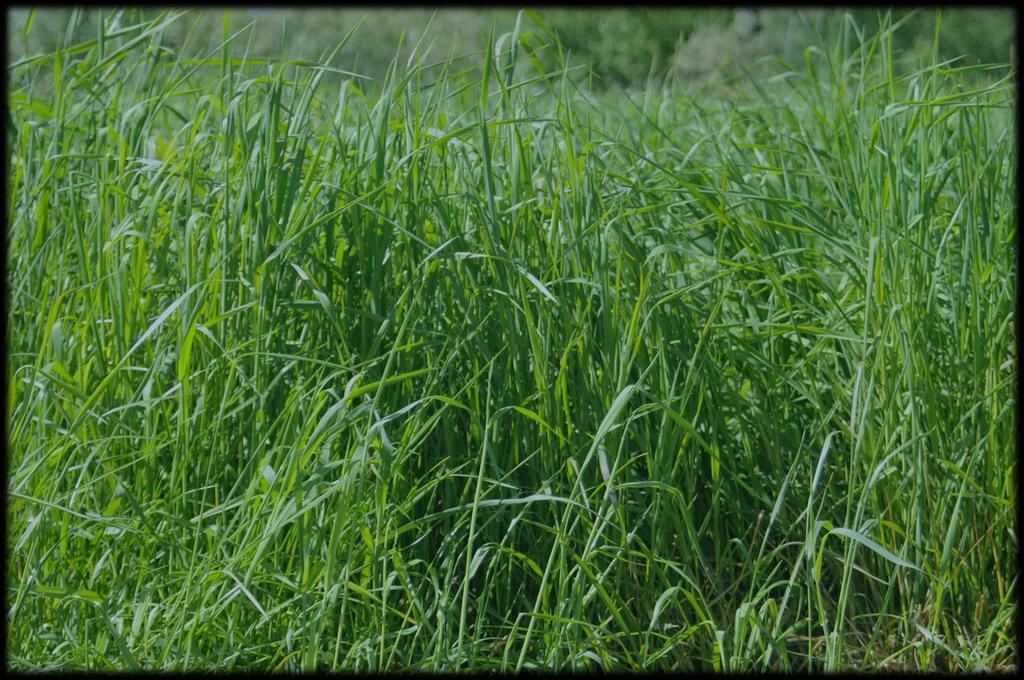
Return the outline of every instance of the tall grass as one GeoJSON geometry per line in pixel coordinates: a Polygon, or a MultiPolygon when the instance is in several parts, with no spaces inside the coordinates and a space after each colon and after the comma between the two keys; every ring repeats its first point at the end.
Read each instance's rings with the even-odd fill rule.
{"type": "Polygon", "coordinates": [[[253,59],[244,27],[224,21],[222,45],[205,60],[184,60],[160,41],[178,12],[137,23],[129,11],[103,15],[95,38],[9,65],[7,650],[14,668],[467,670],[572,669],[982,669],[1016,665],[1013,247],[1016,229],[1012,72],[1008,64],[966,68],[934,58],[908,73],[895,69],[891,23],[866,36],[848,16],[835,19],[840,40],[774,67],[774,76],[693,89],[586,95],[571,70],[524,69],[559,50],[550,37],[509,25],[486,40],[483,70],[418,47],[375,82],[319,62],[253,59]]]}

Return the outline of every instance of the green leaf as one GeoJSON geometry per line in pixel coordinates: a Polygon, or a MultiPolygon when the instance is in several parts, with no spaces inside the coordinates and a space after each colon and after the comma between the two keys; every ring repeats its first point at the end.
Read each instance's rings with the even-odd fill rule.
{"type": "Polygon", "coordinates": [[[831,530],[829,534],[835,534],[849,538],[865,546],[887,560],[898,566],[915,570],[924,573],[921,569],[914,565],[902,559],[878,543],[859,532],[843,527],[838,527],[831,530]]]}

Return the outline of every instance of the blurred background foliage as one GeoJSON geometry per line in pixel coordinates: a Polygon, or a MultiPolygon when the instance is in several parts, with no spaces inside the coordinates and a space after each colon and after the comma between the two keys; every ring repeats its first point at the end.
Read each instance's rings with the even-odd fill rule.
{"type": "MultiPolygon", "coordinates": [[[[756,10],[713,8],[570,9],[546,7],[524,14],[522,30],[548,67],[557,63],[556,37],[572,64],[589,69],[592,89],[639,88],[668,79],[689,80],[752,69],[762,58],[780,58],[797,63],[807,46],[840,35],[841,13],[833,10],[771,8],[756,10]]],[[[380,79],[396,55],[404,61],[421,37],[429,48],[424,64],[459,55],[468,60],[455,62],[467,68],[479,60],[478,49],[493,24],[496,37],[512,29],[518,12],[513,8],[484,9],[364,8],[250,9],[231,9],[231,31],[257,21],[247,37],[252,56],[316,59],[331,51],[354,26],[360,25],[347,45],[334,59],[332,65],[380,79]]],[[[940,55],[947,59],[960,58],[962,65],[1010,61],[1015,27],[1013,10],[956,8],[941,9],[893,9],[899,58],[909,67],[932,49],[937,15],[941,12],[940,55]]],[[[68,24],[71,8],[40,8],[27,23],[31,9],[8,9],[8,61],[53,50],[65,31],[72,30],[72,43],[93,37],[102,11],[91,9],[82,13],[77,26],[68,24]]],[[[223,37],[225,9],[192,10],[192,20],[174,22],[167,30],[166,43],[192,57],[214,50],[223,37]]],[[[884,15],[885,8],[852,9],[852,16],[870,34],[884,15]]],[[[138,9],[141,15],[156,15],[158,8],[138,9]]]]}

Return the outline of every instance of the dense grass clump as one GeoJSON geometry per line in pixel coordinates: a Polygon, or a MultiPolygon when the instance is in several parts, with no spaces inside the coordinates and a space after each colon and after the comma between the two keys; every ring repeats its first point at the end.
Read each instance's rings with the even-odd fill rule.
{"type": "Polygon", "coordinates": [[[890,24],[867,36],[847,17],[836,21],[838,39],[765,77],[724,80],[705,88],[583,93],[572,71],[544,68],[558,47],[517,24],[487,40],[482,70],[418,49],[374,82],[317,61],[264,60],[246,49],[246,31],[225,22],[223,45],[206,60],[185,59],[160,41],[174,14],[136,24],[119,12],[89,39],[9,66],[7,621],[9,662],[18,668],[329,669],[980,669],[1016,665],[1013,248],[1016,226],[1011,65],[964,67],[934,59],[909,72],[895,69],[890,24]]]}

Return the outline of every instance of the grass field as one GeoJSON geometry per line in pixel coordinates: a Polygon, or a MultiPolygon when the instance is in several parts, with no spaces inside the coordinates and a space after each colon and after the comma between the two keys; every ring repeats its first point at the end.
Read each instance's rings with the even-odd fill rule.
{"type": "Polygon", "coordinates": [[[928,60],[909,70],[896,67],[890,25],[871,35],[837,14],[837,40],[805,52],[803,62],[757,64],[765,73],[698,86],[588,92],[574,70],[547,68],[559,48],[543,30],[511,22],[480,43],[484,68],[419,49],[372,82],[317,61],[266,61],[248,52],[244,26],[224,22],[222,44],[203,59],[186,59],[160,41],[175,12],[141,24],[114,14],[92,36],[8,65],[7,654],[14,669],[497,670],[543,669],[912,670],[1008,669],[1016,666],[1014,243],[1016,235],[1015,67],[928,60]]]}

